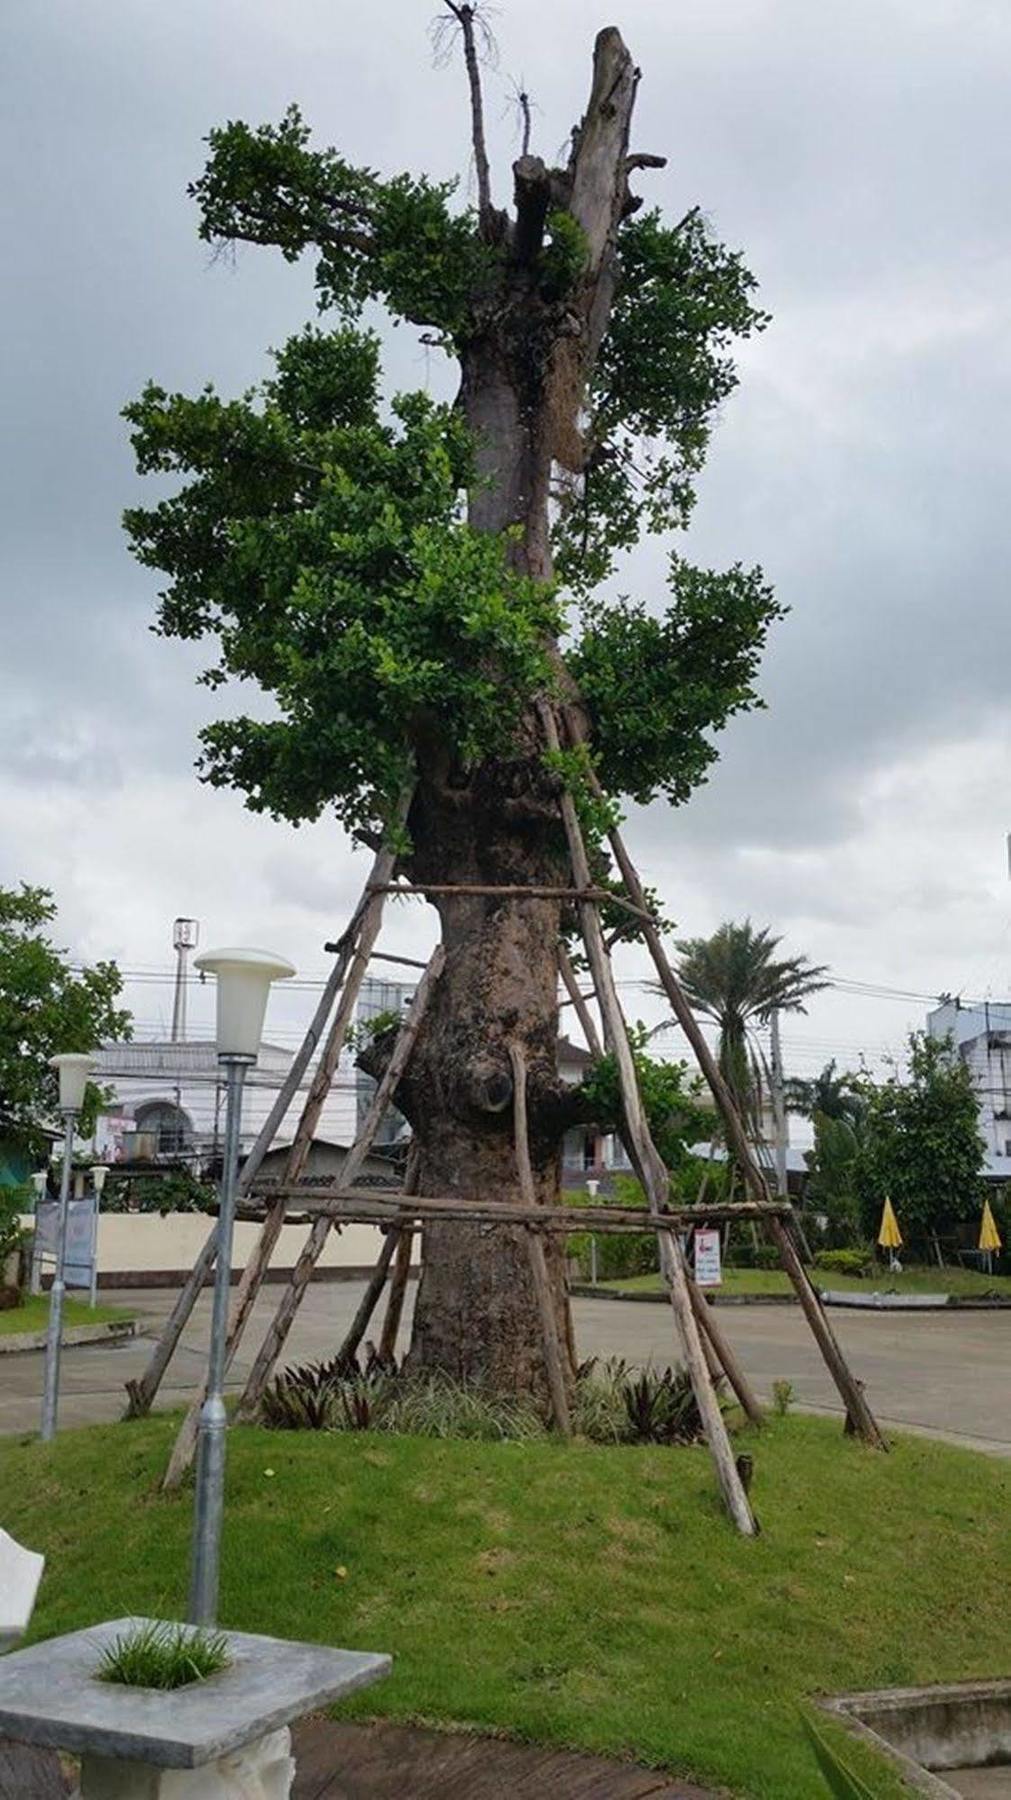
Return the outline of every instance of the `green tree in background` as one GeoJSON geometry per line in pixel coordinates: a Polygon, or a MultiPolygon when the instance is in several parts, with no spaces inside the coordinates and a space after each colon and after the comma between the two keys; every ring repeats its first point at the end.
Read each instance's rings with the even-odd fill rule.
{"type": "Polygon", "coordinates": [[[879,1083],[865,1082],[866,1109],[856,1170],[863,1229],[868,1238],[876,1236],[884,1198],[891,1198],[906,1243],[926,1247],[932,1235],[944,1236],[960,1223],[978,1218],[982,1202],[985,1147],[979,1130],[978,1101],[968,1067],[955,1052],[950,1040],[937,1040],[922,1032],[909,1037],[908,1072],[879,1083]]]}
{"type": "MultiPolygon", "coordinates": [[[[767,927],[757,930],[748,918],[741,923],[726,921],[709,937],[678,941],[678,975],[693,1009],[714,1021],[719,1028],[718,1059],[720,1069],[753,1133],[758,1131],[762,1074],[751,1036],[754,1027],[767,1024],[772,1012],[804,1012],[806,999],[826,986],[827,968],[811,964],[804,955],[785,958],[776,955],[782,940],[767,927]]],[[[653,983],[655,991],[663,993],[658,983],[653,983]]]]}
{"type": "Polygon", "coordinates": [[[819,1114],[827,1119],[848,1121],[852,1124],[858,1123],[865,1109],[860,1076],[848,1071],[836,1073],[837,1063],[833,1057],[812,1079],[790,1077],[784,1083],[784,1095],[789,1110],[815,1121],[819,1114]]]}
{"type": "MultiPolygon", "coordinates": [[[[58,1081],[49,1059],[60,1052],[90,1052],[104,1039],[130,1036],[131,1014],[115,1005],[123,983],[115,963],[103,962],[74,973],[65,952],[54,945],[46,932],[57,913],[50,891],[24,884],[16,889],[0,888],[0,1136],[26,1156],[38,1158],[46,1144],[39,1127],[58,1118],[58,1081]]],[[[101,1095],[95,1084],[89,1082],[80,1128],[83,1136],[91,1132],[101,1095]]]]}

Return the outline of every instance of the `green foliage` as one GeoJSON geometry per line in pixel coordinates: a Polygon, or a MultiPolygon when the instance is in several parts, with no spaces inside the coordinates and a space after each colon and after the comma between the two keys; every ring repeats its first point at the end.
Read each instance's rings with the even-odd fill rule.
{"type": "Polygon", "coordinates": [[[452,214],[449,205],[456,183],[435,184],[403,174],[385,182],[371,170],[355,168],[333,151],[309,148],[309,131],[297,107],[291,106],[278,125],[253,129],[238,120],[209,133],[210,156],[204,173],[189,189],[200,206],[200,236],[210,242],[248,241],[278,247],[289,262],[311,249],[317,252],[316,281],[321,310],[332,308],[349,321],[356,318],[367,300],[383,299],[395,317],[431,327],[451,342],[462,335],[493,288],[498,266],[498,254],[480,239],[472,213],[452,214]]]}
{"type": "Polygon", "coordinates": [[[633,1443],[649,1443],[686,1445],[702,1441],[705,1435],[703,1422],[687,1370],[668,1367],[662,1373],[646,1368],[627,1383],[624,1396],[627,1421],[626,1441],[633,1443]]]}
{"type": "Polygon", "coordinates": [[[231,1661],[226,1636],[208,1629],[161,1622],[149,1622],[120,1635],[104,1651],[96,1673],[98,1679],[109,1683],[149,1689],[172,1691],[205,1679],[227,1668],[231,1661]]]}
{"type": "Polygon", "coordinates": [[[210,388],[195,402],[152,386],[126,412],[140,469],[188,477],[175,497],[125,515],[133,549],[142,563],[168,571],[172,583],[162,596],[158,628],[164,636],[218,639],[220,657],[204,678],[213,686],[230,678],[255,681],[273,699],[278,717],[217,722],[202,733],[204,779],[243,790],[249,806],[295,822],[317,817],[330,802],[347,827],[374,830],[388,817],[420,743],[436,735],[466,765],[505,750],[529,693],[552,682],[546,641],[559,630],[560,613],[551,590],[512,569],[505,540],[471,529],[458,517],[460,489],[470,471],[470,447],[455,412],[416,394],[394,402],[392,421],[381,421],[376,386],[375,339],[348,330],[330,336],[304,332],[277,355],[277,377],[241,401],[225,403],[210,388]]]}
{"type": "Polygon", "coordinates": [[[214,1183],[202,1181],[188,1169],[172,1169],[163,1174],[121,1174],[113,1168],[108,1177],[101,1198],[100,1211],[111,1213],[133,1212],[165,1216],[178,1213],[209,1213],[217,1206],[217,1191],[214,1183]]]}
{"type": "Polygon", "coordinates": [[[778,1417],[786,1417],[794,1398],[794,1389],[791,1381],[782,1378],[774,1381],[772,1388],[774,1409],[778,1417]]]}
{"type": "MultiPolygon", "coordinates": [[[[534,407],[587,259],[585,232],[563,205],[552,208],[529,288],[518,277],[507,234],[482,233],[471,210],[453,210],[454,184],[379,174],[311,144],[308,126],[294,106],[276,123],[255,128],[235,120],[210,133],[207,167],[191,187],[206,242],[272,245],[289,261],[314,254],[319,308],[336,316],[336,331],[303,333],[278,354],[276,378],[239,401],[171,396],[153,384],[127,411],[140,470],[183,477],[182,490],[158,506],[127,513],[127,529],[139,561],[168,575],[157,627],[164,636],[219,639],[221,655],[204,679],[253,681],[273,704],[270,715],[218,721],[201,734],[203,779],[240,789],[251,807],[297,823],[332,805],[344,825],[370,836],[385,824],[418,748],[436,743],[466,767],[509,754],[519,713],[554,679],[547,649],[565,623],[551,592],[514,572],[511,544],[469,532],[460,517],[474,468],[460,413],[416,394],[394,403],[392,420],[378,410],[377,341],[356,328],[364,306],[377,302],[467,364],[475,348],[499,339],[534,407]]],[[[654,212],[622,223],[617,298],[587,395],[588,465],[577,503],[562,509],[556,544],[560,578],[584,597],[639,535],[685,524],[716,412],[735,385],[731,344],[765,326],[742,258],[715,241],[696,208],[673,230],[654,212]]],[[[632,601],[590,608],[572,654],[595,735],[600,776],[610,794],[684,799],[715,757],[709,734],[756,704],[757,661],[778,608],[758,571],[704,572],[672,559],[673,606],[658,620],[632,601]]]]}
{"type": "Polygon", "coordinates": [[[547,1428],[539,1409],[528,1398],[499,1395],[442,1376],[418,1380],[380,1369],[364,1376],[355,1364],[349,1367],[336,1360],[325,1364],[308,1364],[282,1371],[265,1390],[260,1410],[263,1423],[277,1430],[368,1431],[480,1441],[525,1441],[544,1436],[547,1428]]]}
{"type": "MultiPolygon", "coordinates": [[[[644,1047],[649,1038],[645,1027],[639,1024],[628,1032],[638,1079],[639,1089],[653,1140],[667,1169],[674,1174],[695,1166],[689,1147],[707,1134],[712,1124],[712,1112],[700,1105],[701,1081],[689,1073],[687,1063],[663,1061],[650,1056],[644,1047]]],[[[610,1053],[593,1064],[581,1084],[580,1093],[599,1124],[614,1127],[621,1118],[620,1088],[616,1060],[610,1053]]]]}
{"type": "Polygon", "coordinates": [[[819,1114],[830,1120],[845,1120],[858,1127],[864,1111],[863,1078],[851,1072],[836,1073],[837,1064],[833,1057],[812,1080],[790,1077],[784,1083],[784,1093],[788,1108],[815,1121],[819,1114]]]}
{"type": "MultiPolygon", "coordinates": [[[[678,976],[693,1009],[714,1020],[720,1028],[718,1059],[720,1069],[746,1119],[754,1121],[762,1074],[750,1050],[748,1033],[753,1023],[765,1024],[773,1011],[804,1012],[806,998],[826,987],[826,968],[812,965],[804,955],[778,959],[775,954],[781,941],[768,927],[756,930],[748,918],[741,923],[725,921],[711,937],[679,941],[678,976]]],[[[664,993],[660,983],[653,983],[655,992],[664,993]]]]}
{"type": "MultiPolygon", "coordinates": [[[[69,965],[66,952],[53,945],[46,930],[57,912],[50,891],[22,883],[18,889],[0,887],[0,1135],[14,1139],[36,1157],[44,1154],[45,1142],[39,1127],[58,1116],[58,1080],[49,1058],[64,1052],[90,1052],[105,1038],[119,1039],[130,1036],[130,1015],[115,1004],[123,983],[113,962],[101,962],[76,974],[69,965]]],[[[79,1132],[85,1137],[92,1130],[102,1095],[95,1083],[89,1083],[80,1119],[79,1132]]]]}
{"type": "Polygon", "coordinates": [[[19,1212],[30,1210],[27,1197],[21,1188],[0,1188],[0,1286],[2,1282],[3,1269],[7,1259],[20,1249],[24,1238],[24,1232],[19,1219],[19,1212]]]}
{"type": "Polygon", "coordinates": [[[979,1217],[983,1195],[984,1144],[979,1132],[978,1103],[970,1072],[948,1040],[935,1040],[923,1033],[910,1034],[908,1072],[877,1084],[865,1083],[866,1114],[856,1171],[864,1232],[876,1240],[884,1199],[890,1198],[906,1243],[924,1242],[932,1233],[945,1234],[958,1224],[979,1217]]]}
{"type": "Polygon", "coordinates": [[[856,1278],[863,1278],[874,1274],[876,1267],[873,1249],[866,1246],[851,1246],[819,1250],[814,1257],[814,1265],[816,1269],[845,1275],[856,1278]]]}
{"type": "Polygon", "coordinates": [[[548,213],[546,224],[548,241],[541,253],[540,265],[542,294],[549,300],[560,300],[574,288],[585,271],[588,254],[588,245],[585,232],[576,219],[567,211],[556,209],[548,213]]]}
{"type": "MultiPolygon", "coordinates": [[[[862,1124],[844,1116],[832,1117],[817,1111],[814,1116],[815,1141],[813,1151],[807,1155],[811,1172],[807,1185],[805,1200],[815,1211],[825,1216],[824,1242],[833,1249],[856,1243],[861,1231],[858,1185],[858,1164],[863,1133],[862,1124]]],[[[859,1103],[862,1111],[865,1103],[861,1097],[859,1103]]]]}
{"type": "Polygon", "coordinates": [[[698,210],[672,229],[653,211],[625,220],[619,236],[620,273],[615,305],[591,385],[590,463],[579,495],[563,514],[556,535],[559,572],[572,587],[586,592],[612,572],[616,552],[631,547],[645,531],[658,532],[687,524],[694,501],[694,482],[704,462],[715,414],[737,384],[730,345],[764,328],[769,318],[752,303],[756,282],[741,258],[714,239],[698,210]]]}
{"type": "Polygon", "coordinates": [[[671,555],[669,581],[674,603],[663,613],[655,616],[641,600],[594,598],[584,603],[585,628],[566,658],[589,708],[600,779],[609,790],[628,794],[644,805],[661,792],[675,804],[682,803],[701,781],[718,754],[708,734],[721,729],[733,715],[762,706],[754,683],[769,626],[784,613],[758,570],[744,571],[739,565],[723,573],[694,568],[677,555],[671,555]]]}
{"type": "MultiPolygon", "coordinates": [[[[596,1234],[596,1273],[599,1281],[622,1280],[659,1271],[659,1253],[655,1235],[645,1232],[609,1232],[596,1234]]],[[[577,1263],[581,1281],[589,1280],[594,1266],[591,1244],[591,1232],[578,1232],[567,1239],[567,1252],[577,1263]]]]}

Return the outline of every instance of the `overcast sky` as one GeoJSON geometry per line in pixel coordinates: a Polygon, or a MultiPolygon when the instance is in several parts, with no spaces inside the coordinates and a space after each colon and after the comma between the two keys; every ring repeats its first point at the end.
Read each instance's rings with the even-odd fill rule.
{"type": "MultiPolygon", "coordinates": [[[[760,562],[792,612],[775,630],[760,683],[769,708],[726,732],[714,776],[686,809],[634,815],[628,832],[642,869],[687,934],[747,913],[844,977],[923,994],[1005,997],[1011,982],[1006,833],[1011,823],[1007,518],[1011,493],[1011,137],[1007,130],[1011,8],[1002,0],[624,0],[607,14],[585,0],[501,0],[488,98],[497,196],[504,198],[516,143],[509,82],[522,77],[537,101],[535,149],[554,158],[583,107],[595,29],[616,22],[643,68],[635,146],[671,159],[641,187],[673,217],[700,203],[725,241],[744,249],[775,323],[741,354],[742,387],[725,408],[684,552],[705,563],[760,562]]],[[[2,291],[0,882],[42,882],[56,892],[61,939],[80,957],[116,956],[126,968],[168,971],[173,916],[199,917],[203,940],[262,942],[320,974],[323,942],[344,922],[367,866],[332,822],[298,832],[245,813],[239,796],[202,789],[191,768],[209,697],[193,684],[201,656],[149,633],[157,582],[130,561],[118,518],[139,493],[119,409],[149,378],[191,392],[208,380],[232,394],[265,374],[267,354],[312,314],[311,272],[258,249],[212,264],[185,188],[202,167],[204,134],[224,119],[273,120],[296,98],[321,140],[378,169],[469,175],[465,94],[460,68],[433,69],[426,33],[437,0],[171,0],[5,0],[1,18],[0,201],[7,272],[2,291]]],[[[897,1048],[924,1005],[830,992],[786,1028],[787,1066],[808,1074],[835,1051],[845,1064],[897,1048]]],[[[390,381],[446,391],[446,370],[399,331],[390,346],[390,381]]],[[[423,908],[403,906],[390,918],[388,947],[423,954],[432,938],[423,908]]],[[[150,980],[129,990],[141,1032],[168,1022],[171,989],[150,980]]],[[[638,555],[627,579],[660,604],[662,557],[638,555]]],[[[274,1009],[273,1036],[293,1036],[310,997],[303,992],[274,1009]]],[[[655,1020],[661,1009],[629,987],[629,1010],[655,1020]]],[[[620,971],[631,983],[646,967],[630,955],[620,971]]]]}

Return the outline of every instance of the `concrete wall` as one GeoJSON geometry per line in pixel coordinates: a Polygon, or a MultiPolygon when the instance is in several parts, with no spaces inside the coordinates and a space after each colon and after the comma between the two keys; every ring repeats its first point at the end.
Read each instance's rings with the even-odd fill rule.
{"type": "MultiPolygon", "coordinates": [[[[143,1278],[190,1270],[213,1222],[206,1215],[185,1213],[161,1217],[155,1214],[100,1214],[99,1222],[98,1262],[100,1283],[111,1275],[134,1275],[143,1278]]],[[[321,1269],[372,1268],[379,1250],[382,1235],[376,1227],[354,1224],[329,1234],[320,1259],[321,1269]]],[[[271,1260],[271,1269],[292,1269],[309,1232],[308,1225],[284,1225],[271,1260]]],[[[235,1225],[233,1264],[236,1269],[244,1265],[258,1236],[259,1226],[242,1220],[235,1225]]],[[[29,1230],[33,1222],[28,1216],[22,1221],[29,1230]]]]}

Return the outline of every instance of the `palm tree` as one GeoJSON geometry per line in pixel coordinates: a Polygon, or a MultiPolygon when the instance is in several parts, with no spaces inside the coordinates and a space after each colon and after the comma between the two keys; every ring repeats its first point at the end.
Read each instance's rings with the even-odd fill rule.
{"type": "Polygon", "coordinates": [[[818,1114],[832,1120],[842,1120],[854,1125],[861,1120],[864,1109],[864,1101],[856,1086],[858,1078],[851,1072],[836,1073],[836,1061],[833,1057],[813,1079],[788,1078],[783,1085],[788,1109],[814,1120],[818,1114]]]}
{"type": "Polygon", "coordinates": [[[678,977],[693,1009],[715,1021],[719,1027],[718,1064],[746,1122],[757,1133],[762,1066],[749,1041],[755,1025],[766,1024],[774,1011],[804,1012],[806,999],[827,986],[827,967],[812,965],[806,957],[776,958],[781,939],[766,928],[756,930],[748,918],[742,923],[724,922],[711,937],[678,941],[678,977]]]}

